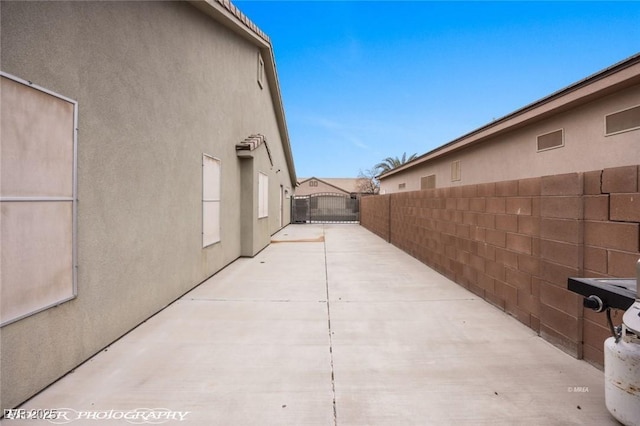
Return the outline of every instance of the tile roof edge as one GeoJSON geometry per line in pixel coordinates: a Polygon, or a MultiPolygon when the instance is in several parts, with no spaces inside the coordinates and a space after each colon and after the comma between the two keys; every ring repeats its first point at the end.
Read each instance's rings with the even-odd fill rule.
{"type": "Polygon", "coordinates": [[[261,38],[268,43],[271,44],[270,38],[236,6],[229,0],[213,0],[220,5],[238,19],[245,26],[255,34],[261,38]]]}

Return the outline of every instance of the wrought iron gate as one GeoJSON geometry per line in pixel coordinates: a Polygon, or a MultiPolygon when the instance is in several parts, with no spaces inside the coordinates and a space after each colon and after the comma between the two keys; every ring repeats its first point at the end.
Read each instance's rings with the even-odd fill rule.
{"type": "Polygon", "coordinates": [[[359,199],[355,196],[331,193],[324,193],[305,196],[294,196],[292,206],[292,217],[294,223],[351,223],[359,221],[359,199]]]}

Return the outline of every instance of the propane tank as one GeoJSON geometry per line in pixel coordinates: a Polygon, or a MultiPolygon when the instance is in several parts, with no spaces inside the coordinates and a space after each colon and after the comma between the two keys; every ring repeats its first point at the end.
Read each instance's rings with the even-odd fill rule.
{"type": "Polygon", "coordinates": [[[620,334],[614,337],[609,337],[604,343],[605,398],[607,410],[619,421],[628,426],[640,426],[640,259],[636,265],[637,276],[636,283],[637,296],[635,301],[623,316],[620,334]]]}
{"type": "Polygon", "coordinates": [[[628,426],[640,426],[640,338],[626,329],[623,324],[622,337],[616,342],[616,337],[610,337],[604,342],[605,395],[606,407],[617,420],[628,426]]]}

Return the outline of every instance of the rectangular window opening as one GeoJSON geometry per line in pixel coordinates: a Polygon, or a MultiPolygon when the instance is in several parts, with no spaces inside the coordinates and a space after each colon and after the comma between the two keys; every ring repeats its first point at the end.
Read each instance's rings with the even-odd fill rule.
{"type": "Polygon", "coordinates": [[[640,105],[613,113],[605,116],[605,135],[607,136],[629,131],[640,129],[640,105]]]}
{"type": "Polygon", "coordinates": [[[537,152],[539,152],[562,147],[564,146],[564,133],[563,129],[559,129],[554,131],[544,134],[537,136],[537,152]]]}
{"type": "Polygon", "coordinates": [[[214,244],[221,241],[220,211],[221,193],[221,160],[206,154],[202,155],[202,175],[203,179],[202,212],[203,216],[202,229],[202,242],[203,248],[214,244]]]}
{"type": "Polygon", "coordinates": [[[268,217],[268,198],[269,180],[267,175],[259,171],[258,178],[258,218],[263,218],[268,217]]]}
{"type": "Polygon", "coordinates": [[[257,73],[257,81],[260,88],[262,89],[264,84],[264,61],[262,57],[260,52],[258,52],[257,73]]]}
{"type": "Polygon", "coordinates": [[[460,160],[458,160],[451,163],[451,181],[460,181],[461,179],[461,167],[460,160]]]}
{"type": "Polygon", "coordinates": [[[0,207],[2,219],[0,223],[0,245],[2,249],[2,266],[0,270],[2,293],[0,300],[0,326],[7,325],[75,298],[77,294],[77,130],[78,102],[14,76],[0,72],[0,102],[2,106],[0,124],[2,142],[0,146],[0,207]]]}

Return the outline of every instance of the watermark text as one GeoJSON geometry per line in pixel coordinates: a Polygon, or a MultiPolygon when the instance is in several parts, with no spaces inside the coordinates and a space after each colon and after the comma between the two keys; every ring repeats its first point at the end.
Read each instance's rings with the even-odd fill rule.
{"type": "Polygon", "coordinates": [[[85,411],[68,408],[58,408],[56,409],[39,410],[31,409],[10,409],[4,410],[4,417],[8,420],[33,420],[35,419],[46,420],[53,424],[67,424],[79,420],[87,421],[114,420],[122,420],[132,424],[162,424],[171,421],[184,421],[190,412],[188,411],[177,411],[164,408],[139,408],[128,410],[89,410],[85,411]]]}

